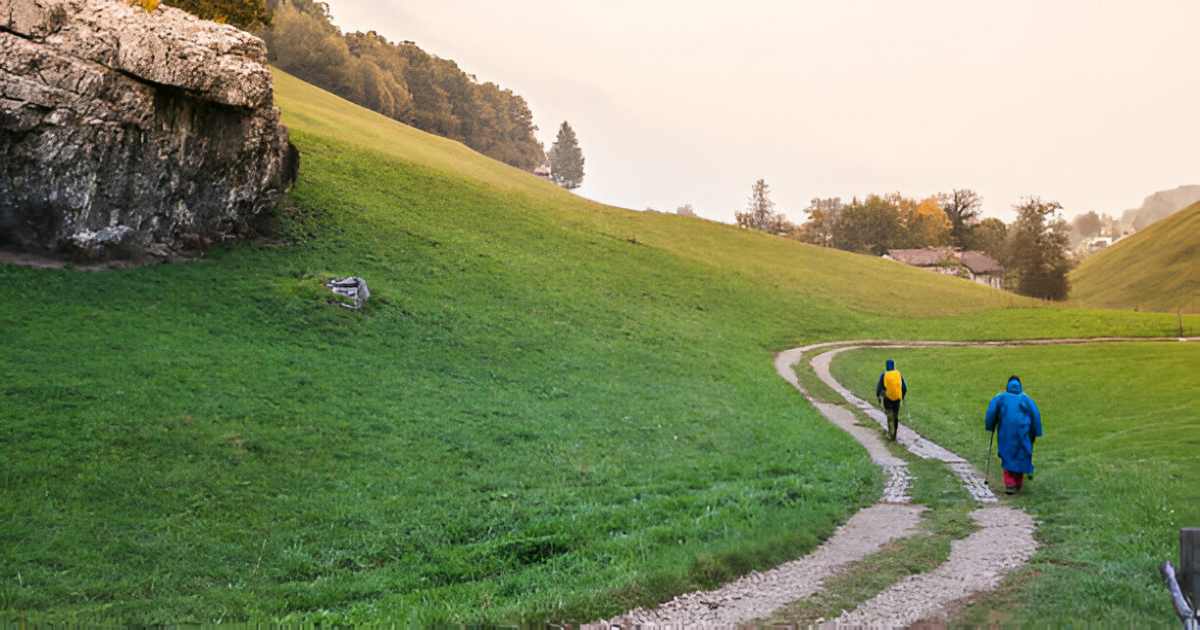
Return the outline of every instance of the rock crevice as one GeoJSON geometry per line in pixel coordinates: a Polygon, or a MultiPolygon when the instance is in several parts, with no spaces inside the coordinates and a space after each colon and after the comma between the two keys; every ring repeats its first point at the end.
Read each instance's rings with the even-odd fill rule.
{"type": "Polygon", "coordinates": [[[167,6],[149,12],[120,0],[0,0],[0,244],[93,258],[143,254],[167,255],[248,234],[256,219],[272,208],[296,174],[298,159],[272,101],[272,80],[262,40],[232,27],[204,21],[167,6]]]}

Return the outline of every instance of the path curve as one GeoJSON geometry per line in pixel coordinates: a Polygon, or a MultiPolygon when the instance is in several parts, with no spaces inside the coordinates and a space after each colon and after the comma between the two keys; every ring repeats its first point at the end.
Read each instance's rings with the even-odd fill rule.
{"type": "Polygon", "coordinates": [[[676,597],[652,610],[638,609],[627,613],[618,619],[603,623],[606,628],[615,625],[690,627],[733,626],[751,621],[818,592],[826,579],[851,564],[877,551],[889,542],[911,536],[917,532],[924,506],[880,503],[859,511],[818,548],[806,556],[763,572],[754,572],[714,590],[693,592],[676,597]]]}
{"type": "MultiPolygon", "coordinates": [[[[882,413],[838,383],[829,370],[832,360],[840,353],[863,348],[990,347],[1059,345],[1128,342],[1195,342],[1199,337],[1142,338],[1110,337],[1090,339],[1065,339],[971,342],[869,340],[819,343],[778,353],[774,363],[777,373],[800,392],[825,418],[854,437],[888,476],[881,501],[858,512],[830,538],[808,555],[765,572],[754,572],[717,589],[683,594],[651,610],[637,609],[594,626],[734,626],[765,617],[788,604],[818,592],[825,581],[847,566],[880,550],[886,543],[915,534],[924,507],[912,505],[908,492],[911,478],[905,461],[889,453],[880,432],[857,424],[854,414],[843,407],[818,401],[804,387],[793,369],[807,353],[826,350],[809,362],[820,379],[848,402],[882,424],[887,422],[882,413]]],[[[979,528],[973,535],[952,542],[950,559],[931,572],[910,576],[823,627],[892,628],[944,616],[950,604],[997,587],[1005,575],[1026,563],[1036,550],[1035,521],[1021,510],[1000,505],[981,475],[964,459],[902,425],[897,442],[920,458],[940,460],[953,470],[973,498],[985,506],[971,513],[979,528]]]]}

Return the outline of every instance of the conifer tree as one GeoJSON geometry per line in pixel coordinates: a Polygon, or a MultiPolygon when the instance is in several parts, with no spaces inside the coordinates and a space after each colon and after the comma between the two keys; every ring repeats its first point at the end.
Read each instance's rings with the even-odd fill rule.
{"type": "Polygon", "coordinates": [[[752,193],[745,212],[739,212],[735,213],[736,222],[740,227],[757,230],[779,235],[786,234],[796,229],[783,214],[774,211],[775,205],[770,198],[770,188],[764,179],[758,179],[752,187],[752,193]]]}
{"type": "Polygon", "coordinates": [[[581,185],[584,177],[584,157],[578,143],[577,136],[568,122],[564,121],[559,129],[556,140],[548,155],[552,171],[552,177],[555,182],[572,191],[581,185]]]}

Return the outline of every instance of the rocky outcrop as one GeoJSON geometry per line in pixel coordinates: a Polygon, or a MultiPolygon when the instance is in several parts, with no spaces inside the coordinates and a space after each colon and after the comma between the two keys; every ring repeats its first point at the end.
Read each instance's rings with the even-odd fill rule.
{"type": "Polygon", "coordinates": [[[147,254],[163,256],[250,233],[253,223],[272,208],[296,174],[298,159],[272,101],[272,81],[262,40],[235,28],[201,20],[176,9],[160,7],[150,13],[123,0],[0,0],[0,244],[95,258],[147,254]]]}

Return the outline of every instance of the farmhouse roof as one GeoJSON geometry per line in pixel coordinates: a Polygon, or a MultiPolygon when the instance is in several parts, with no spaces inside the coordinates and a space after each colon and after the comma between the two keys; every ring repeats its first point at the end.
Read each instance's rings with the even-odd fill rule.
{"type": "Polygon", "coordinates": [[[997,261],[984,253],[976,251],[964,251],[961,255],[961,261],[972,273],[979,274],[999,273],[1003,272],[1003,266],[997,261]]]}
{"type": "Polygon", "coordinates": [[[888,257],[908,265],[919,267],[934,267],[949,264],[961,264],[975,274],[989,274],[1002,273],[1004,269],[1000,263],[991,257],[979,251],[959,251],[949,248],[925,248],[921,249],[893,249],[888,251],[888,257]]]}
{"type": "Polygon", "coordinates": [[[937,266],[942,264],[946,261],[955,258],[952,250],[937,248],[927,248],[925,249],[893,249],[888,251],[888,256],[895,260],[912,266],[923,267],[937,266]]]}

